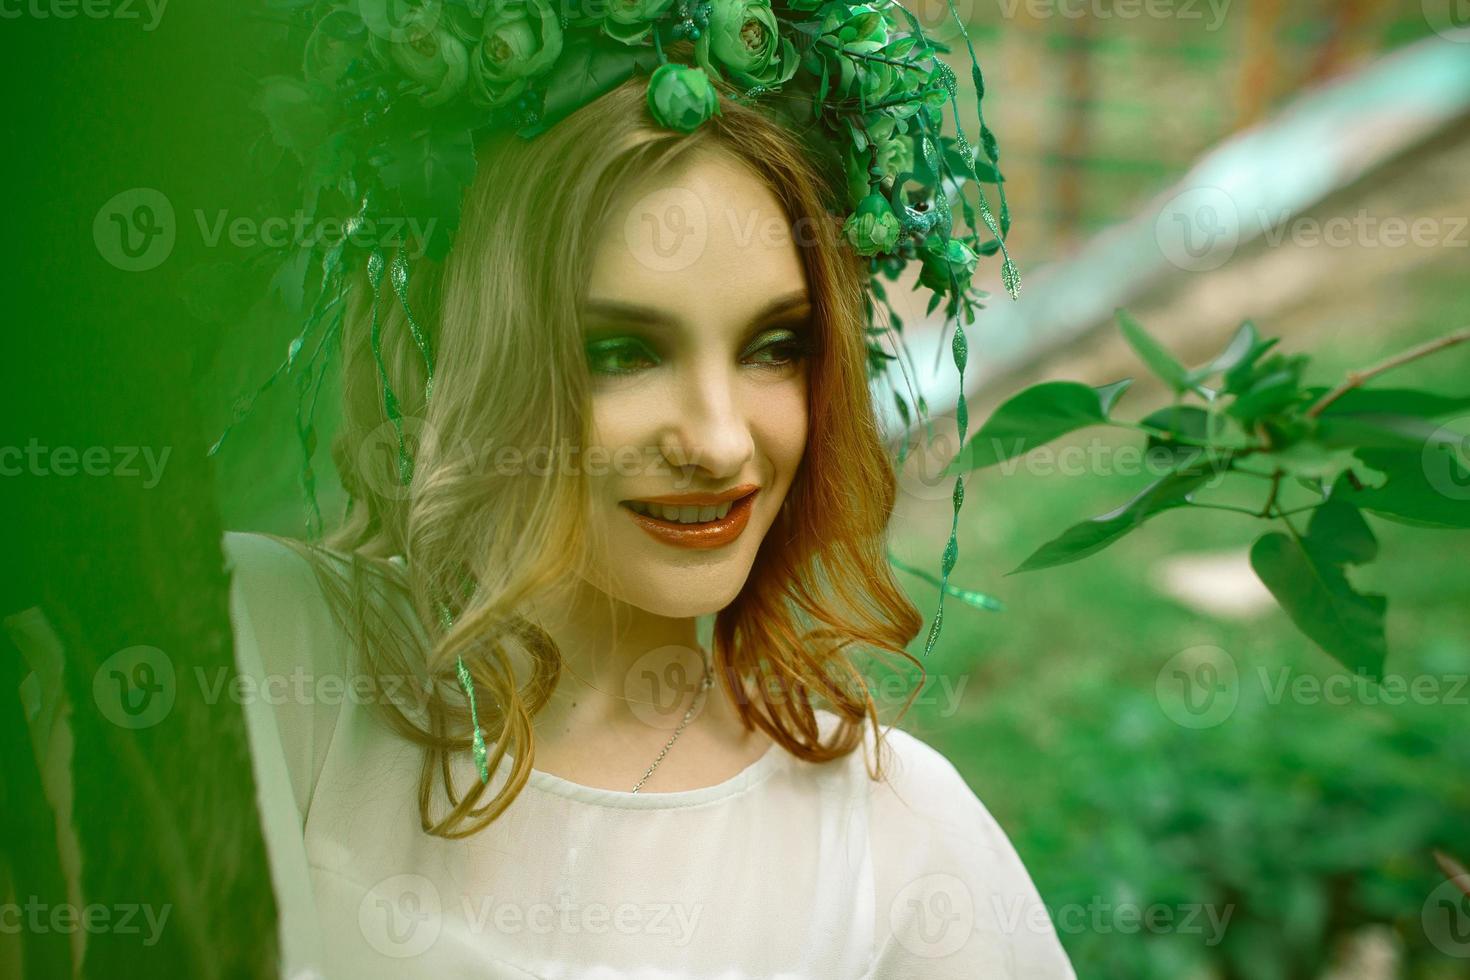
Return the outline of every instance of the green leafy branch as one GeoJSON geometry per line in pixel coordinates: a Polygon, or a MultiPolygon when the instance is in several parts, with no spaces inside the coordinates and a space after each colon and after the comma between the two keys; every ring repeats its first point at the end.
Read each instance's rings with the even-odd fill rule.
{"type": "Polygon", "coordinates": [[[1447,396],[1408,388],[1371,388],[1364,385],[1390,370],[1470,340],[1467,327],[1353,373],[1331,389],[1303,384],[1309,355],[1276,352],[1277,338],[1263,339],[1252,321],[1246,320],[1218,355],[1200,367],[1189,369],[1121,309],[1116,316],[1123,336],[1150,372],[1172,390],[1174,403],[1131,422],[1112,415],[1132,378],[1097,387],[1057,380],[1030,387],[1004,402],[966,444],[946,472],[952,476],[1004,463],[1065,435],[1094,425],[1129,429],[1144,436],[1146,457],[1161,473],[1117,508],[1071,526],[1035,550],[1011,574],[1063,565],[1101,551],[1161,512],[1187,508],[1237,513],[1276,524],[1253,543],[1249,557],[1256,574],[1301,631],[1347,667],[1380,678],[1386,657],[1385,596],[1359,592],[1347,579],[1346,566],[1361,566],[1376,557],[1378,544],[1363,514],[1428,528],[1470,529],[1470,435],[1444,423],[1445,418],[1470,410],[1470,395],[1447,396]],[[1259,507],[1242,506],[1210,497],[1229,481],[1238,486],[1242,480],[1265,483],[1259,507]],[[1292,519],[1307,514],[1303,529],[1292,519]],[[1305,501],[1288,507],[1292,494],[1305,501]]]}

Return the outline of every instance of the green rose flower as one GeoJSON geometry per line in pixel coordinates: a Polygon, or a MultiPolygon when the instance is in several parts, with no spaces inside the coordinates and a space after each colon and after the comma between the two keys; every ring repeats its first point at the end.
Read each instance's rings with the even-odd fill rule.
{"type": "Polygon", "coordinates": [[[920,253],[922,265],[919,278],[921,284],[937,292],[949,291],[949,271],[953,271],[962,290],[970,284],[978,261],[978,255],[963,241],[957,238],[950,238],[946,244],[936,235],[932,235],[926,241],[920,253]]]}
{"type": "Polygon", "coordinates": [[[795,73],[800,60],[792,42],[778,33],[778,22],[768,0],[714,0],[707,29],[695,42],[695,59],[711,76],[720,76],[713,62],[723,65],[736,83],[747,89],[756,86],[774,88],[789,80],[795,73]]]}
{"type": "Polygon", "coordinates": [[[530,79],[551,69],[562,51],[563,33],[551,0],[496,0],[485,14],[481,42],[470,62],[477,98],[489,107],[499,106],[519,96],[527,87],[530,79]]]}
{"type": "Polygon", "coordinates": [[[608,8],[602,27],[606,35],[625,44],[640,44],[652,33],[652,21],[665,12],[673,0],[608,0],[608,8]]]}
{"type": "Polygon", "coordinates": [[[713,115],[720,114],[717,92],[710,78],[702,68],[672,63],[666,63],[657,67],[650,77],[647,92],[647,104],[652,117],[663,127],[685,133],[692,132],[713,115]]]}
{"type": "Polygon", "coordinates": [[[369,46],[376,58],[386,66],[396,69],[406,77],[422,86],[421,102],[427,106],[439,105],[451,99],[465,88],[469,75],[469,55],[464,45],[447,27],[437,27],[409,32],[399,41],[388,41],[375,34],[369,36],[369,46]]]}
{"type": "Polygon", "coordinates": [[[870,193],[859,205],[857,209],[848,219],[844,227],[846,237],[860,255],[868,256],[893,251],[898,243],[901,230],[899,219],[893,212],[889,201],[879,193],[870,193]]]}

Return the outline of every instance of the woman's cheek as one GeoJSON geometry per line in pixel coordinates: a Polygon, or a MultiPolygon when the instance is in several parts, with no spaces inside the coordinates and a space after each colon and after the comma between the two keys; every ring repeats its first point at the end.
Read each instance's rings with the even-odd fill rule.
{"type": "Polygon", "coordinates": [[[771,461],[783,483],[789,483],[803,456],[807,440],[808,422],[807,392],[804,383],[795,382],[764,392],[759,400],[759,415],[753,420],[765,453],[771,461]]]}

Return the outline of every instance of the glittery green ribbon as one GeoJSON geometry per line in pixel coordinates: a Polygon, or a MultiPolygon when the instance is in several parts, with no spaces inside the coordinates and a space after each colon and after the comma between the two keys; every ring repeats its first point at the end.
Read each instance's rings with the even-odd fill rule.
{"type": "MultiPolygon", "coordinates": [[[[456,675],[468,701],[473,729],[472,738],[473,754],[482,782],[488,784],[489,776],[486,742],[479,722],[477,701],[473,680],[462,657],[456,657],[456,675]]],[[[453,618],[446,604],[440,602],[439,609],[441,622],[446,632],[453,626],[453,618]]]]}
{"type": "Polygon", "coordinates": [[[408,321],[411,334],[424,360],[426,372],[425,395],[426,404],[431,397],[434,383],[434,359],[426,334],[415,319],[410,308],[408,295],[409,267],[405,253],[401,249],[395,254],[390,273],[390,280],[408,321]]]}
{"type": "Polygon", "coordinates": [[[402,417],[398,401],[389,381],[382,355],[381,336],[381,323],[379,313],[379,294],[385,266],[385,262],[381,249],[374,249],[368,259],[367,268],[372,295],[371,318],[371,346],[383,392],[383,401],[386,413],[396,432],[398,444],[399,477],[402,485],[407,486],[412,479],[412,463],[408,455],[403,432],[402,417]]]}

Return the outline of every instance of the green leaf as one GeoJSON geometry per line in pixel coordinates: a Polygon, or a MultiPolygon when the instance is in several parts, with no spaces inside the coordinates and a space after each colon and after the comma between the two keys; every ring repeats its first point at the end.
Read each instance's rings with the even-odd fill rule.
{"type": "Polygon", "coordinates": [[[1186,381],[1195,384],[1215,374],[1228,372],[1246,361],[1257,349],[1261,343],[1256,327],[1252,321],[1246,320],[1241,325],[1228,343],[1225,349],[1210,362],[1202,367],[1187,372],[1186,381]]]}
{"type": "Polygon", "coordinates": [[[1125,339],[1153,374],[1162,380],[1176,393],[1183,392],[1191,386],[1183,366],[1124,310],[1118,308],[1116,316],[1125,339]]]}
{"type": "Polygon", "coordinates": [[[304,165],[308,162],[317,148],[326,140],[334,122],[334,114],[329,107],[333,104],[323,87],[285,76],[270,76],[263,79],[252,103],[253,107],[264,115],[273,138],[277,144],[293,152],[304,165]]]}
{"type": "Polygon", "coordinates": [[[1224,371],[1224,391],[1228,394],[1242,394],[1257,376],[1256,361],[1279,342],[1279,338],[1270,338],[1257,341],[1243,359],[1224,371]]]}
{"type": "Polygon", "coordinates": [[[470,131],[453,128],[430,128],[397,136],[384,145],[374,159],[384,186],[397,191],[405,214],[414,216],[423,222],[434,221],[432,230],[425,229],[429,236],[429,255],[436,258],[443,254],[458,224],[462,191],[473,180],[476,168],[473,140],[470,131]]]}
{"type": "Polygon", "coordinates": [[[1386,597],[1378,594],[1362,594],[1353,589],[1346,577],[1344,565],[1360,565],[1377,556],[1377,542],[1358,508],[1336,495],[1314,510],[1304,537],[1273,531],[1256,540],[1250,552],[1251,563],[1258,576],[1301,631],[1347,667],[1381,679],[1386,654],[1385,624],[1386,597]]]}
{"type": "Polygon", "coordinates": [[[1300,385],[1301,372],[1305,364],[1305,358],[1299,354],[1290,358],[1274,356],[1261,366],[1260,372],[1253,377],[1245,390],[1241,391],[1227,409],[1227,413],[1248,427],[1260,419],[1285,412],[1293,405],[1303,401],[1300,385]]]}
{"type": "Polygon", "coordinates": [[[1328,415],[1324,413],[1317,426],[1316,439],[1326,446],[1421,450],[1433,445],[1443,443],[1453,446],[1460,442],[1461,437],[1444,426],[1417,416],[1392,414],[1364,413],[1328,415]]]}
{"type": "Polygon", "coordinates": [[[639,66],[649,75],[657,65],[657,56],[651,47],[595,43],[594,39],[584,38],[567,42],[555,68],[546,79],[545,100],[537,123],[518,132],[527,138],[541,133],[579,107],[586,104],[631,77],[639,66]]]}
{"type": "Polygon", "coordinates": [[[1344,472],[1351,470],[1361,484],[1377,486],[1384,482],[1384,474],[1373,469],[1358,459],[1349,448],[1334,448],[1309,440],[1304,440],[1270,454],[1269,458],[1277,467],[1289,475],[1312,485],[1332,486],[1344,472]]]}
{"type": "Polygon", "coordinates": [[[1470,529],[1470,467],[1464,450],[1447,444],[1438,444],[1425,451],[1361,449],[1355,453],[1366,464],[1386,474],[1387,480],[1379,487],[1353,491],[1343,487],[1344,496],[1356,506],[1380,516],[1415,525],[1442,528],[1470,529]]]}
{"type": "MultiPolygon", "coordinates": [[[[1454,396],[1412,389],[1392,388],[1355,388],[1347,391],[1323,410],[1322,417],[1346,414],[1387,414],[1416,416],[1422,418],[1438,418],[1460,412],[1470,407],[1470,395],[1454,396]]],[[[1319,401],[1330,389],[1325,386],[1316,386],[1304,389],[1312,403],[1319,401]]]]}
{"type": "Polygon", "coordinates": [[[1075,561],[1102,550],[1140,525],[1151,516],[1188,503],[1188,496],[1228,465],[1228,458],[1201,452],[1177,468],[1152,482],[1126,503],[1112,511],[1075,525],[1040,548],[1009,574],[1051,567],[1075,561]]]}
{"type": "MultiPolygon", "coordinates": [[[[1145,449],[1152,459],[1155,453],[1173,454],[1175,464],[1191,457],[1199,451],[1198,444],[1209,442],[1218,443],[1230,427],[1224,415],[1213,415],[1206,409],[1192,405],[1171,405],[1151,413],[1140,421],[1141,426],[1166,432],[1171,435],[1162,435],[1151,432],[1148,436],[1145,449]]],[[[1237,443],[1243,444],[1239,431],[1232,433],[1237,443]]]]}
{"type": "Polygon", "coordinates": [[[1093,387],[1077,382],[1047,382],[1025,390],[1001,404],[969,441],[945,471],[945,475],[956,475],[982,468],[1019,455],[1075,430],[1097,424],[1106,424],[1113,405],[1131,383],[1132,379],[1124,379],[1108,385],[1093,387]]]}

